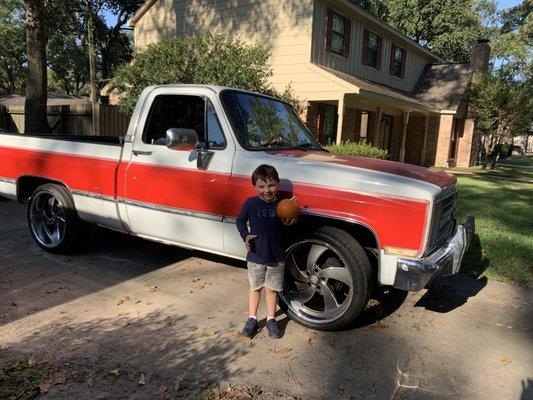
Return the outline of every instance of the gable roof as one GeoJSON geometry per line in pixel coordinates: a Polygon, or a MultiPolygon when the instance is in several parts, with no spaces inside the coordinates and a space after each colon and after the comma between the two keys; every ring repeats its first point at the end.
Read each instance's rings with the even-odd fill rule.
{"type": "Polygon", "coordinates": [[[133,15],[127,22],[127,23],[130,27],[134,27],[136,24],[145,13],[155,4],[157,0],[145,0],[145,1],[137,10],[133,15]]]}
{"type": "Polygon", "coordinates": [[[363,96],[373,97],[380,96],[389,99],[393,99],[402,103],[427,109],[434,111],[438,111],[438,107],[435,105],[422,99],[416,98],[413,94],[396,89],[390,87],[382,84],[366,80],[350,74],[345,73],[322,66],[316,65],[321,69],[359,88],[359,94],[363,96]]]}
{"type": "Polygon", "coordinates": [[[439,108],[445,110],[457,110],[471,77],[470,67],[470,63],[448,63],[446,64],[428,64],[422,73],[413,91],[413,95],[420,100],[434,104],[439,108]]]}

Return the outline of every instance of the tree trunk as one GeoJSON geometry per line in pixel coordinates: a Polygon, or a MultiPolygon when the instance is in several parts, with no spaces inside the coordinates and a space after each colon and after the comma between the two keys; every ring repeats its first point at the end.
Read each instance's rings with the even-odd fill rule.
{"type": "Polygon", "coordinates": [[[50,133],[50,128],[47,121],[47,82],[46,59],[46,46],[47,42],[46,27],[44,19],[44,0],[24,0],[24,4],[26,13],[26,40],[28,71],[28,75],[26,87],[25,110],[25,127],[24,131],[27,133],[50,133]]]}

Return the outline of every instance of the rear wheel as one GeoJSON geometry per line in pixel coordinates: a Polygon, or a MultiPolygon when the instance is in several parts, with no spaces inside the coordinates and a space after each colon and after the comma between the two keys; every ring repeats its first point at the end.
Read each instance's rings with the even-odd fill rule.
{"type": "Polygon", "coordinates": [[[78,239],[83,229],[84,224],[77,215],[73,201],[67,189],[61,185],[53,184],[45,184],[40,186],[33,192],[29,201],[27,212],[27,217],[31,233],[36,243],[42,248],[50,252],[68,252],[77,247],[79,243],[78,239]]]}
{"type": "Polygon", "coordinates": [[[311,237],[298,241],[286,250],[284,291],[280,295],[280,304],[289,317],[302,325],[319,330],[338,330],[350,325],[365,307],[368,301],[371,270],[370,262],[364,250],[356,240],[346,232],[337,228],[329,227],[321,227],[311,237]]]}

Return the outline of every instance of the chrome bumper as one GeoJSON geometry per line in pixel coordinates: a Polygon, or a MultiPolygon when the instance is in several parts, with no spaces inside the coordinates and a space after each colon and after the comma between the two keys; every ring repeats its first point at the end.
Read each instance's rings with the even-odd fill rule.
{"type": "Polygon", "coordinates": [[[459,271],[463,257],[469,245],[475,229],[475,222],[474,217],[468,216],[465,223],[458,225],[454,234],[445,247],[439,249],[429,256],[421,259],[413,259],[399,258],[397,261],[397,270],[394,285],[395,288],[408,291],[418,291],[424,288],[436,277],[440,275],[451,275],[455,274],[459,271]]]}

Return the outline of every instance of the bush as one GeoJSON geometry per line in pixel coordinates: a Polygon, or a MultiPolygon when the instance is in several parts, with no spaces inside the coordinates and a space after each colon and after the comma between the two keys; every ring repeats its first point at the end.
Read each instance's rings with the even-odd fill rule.
{"type": "Polygon", "coordinates": [[[388,159],[388,154],[387,150],[382,149],[378,148],[366,143],[361,142],[361,143],[352,142],[348,142],[344,142],[339,145],[330,145],[324,146],[327,150],[333,153],[346,154],[348,155],[365,157],[381,159],[388,159]]]}
{"type": "Polygon", "coordinates": [[[124,112],[131,114],[139,96],[143,89],[150,85],[173,84],[212,84],[233,87],[262,93],[281,98],[294,104],[290,87],[282,94],[277,93],[270,85],[269,79],[272,75],[272,70],[269,63],[270,50],[258,45],[248,45],[240,39],[230,39],[220,35],[208,35],[193,37],[179,37],[164,39],[149,46],[146,51],[135,56],[131,63],[123,66],[115,71],[115,84],[121,96],[121,102],[120,106],[124,112]]]}

